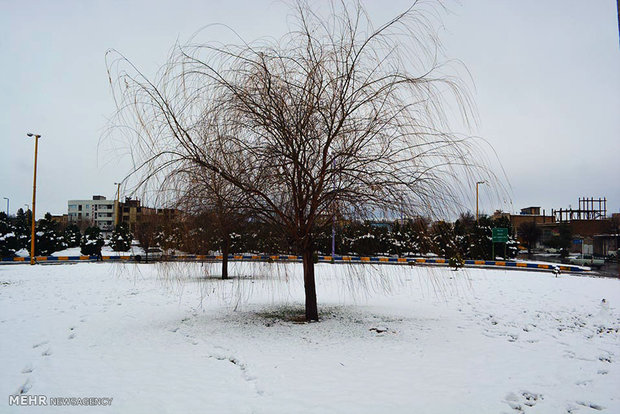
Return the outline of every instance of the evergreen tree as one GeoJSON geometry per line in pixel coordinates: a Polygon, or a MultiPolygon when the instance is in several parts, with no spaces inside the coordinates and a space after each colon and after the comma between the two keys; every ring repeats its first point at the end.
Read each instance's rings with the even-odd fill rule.
{"type": "Polygon", "coordinates": [[[24,248],[29,249],[29,243],[31,235],[31,219],[32,215],[29,209],[26,214],[22,208],[19,208],[13,221],[13,222],[19,248],[17,250],[24,248]]]}
{"type": "Polygon", "coordinates": [[[99,255],[101,251],[102,246],[104,245],[104,241],[99,228],[95,226],[93,226],[86,229],[80,245],[81,249],[81,253],[84,255],[99,255]]]}
{"type": "Polygon", "coordinates": [[[54,252],[60,250],[66,246],[63,235],[60,235],[57,230],[57,223],[53,221],[50,213],[49,212],[43,217],[45,218],[40,220],[36,227],[35,242],[35,254],[45,256],[49,255],[54,252]]]}
{"type": "Polygon", "coordinates": [[[79,227],[75,224],[71,224],[65,229],[64,236],[64,240],[68,248],[69,247],[76,247],[80,245],[81,240],[82,236],[79,227]]]}
{"type": "Polygon", "coordinates": [[[431,242],[429,234],[429,219],[423,217],[419,217],[413,220],[408,220],[406,224],[405,231],[411,243],[410,249],[412,254],[425,254],[431,252],[431,242]]]}
{"type": "Polygon", "coordinates": [[[460,258],[462,257],[462,253],[460,247],[457,242],[457,236],[455,232],[454,226],[452,223],[443,221],[437,221],[431,226],[430,237],[433,247],[434,252],[438,255],[447,259],[460,258]]]}
{"type": "Polygon", "coordinates": [[[128,227],[126,223],[122,223],[117,225],[112,233],[110,240],[110,245],[113,251],[120,251],[125,252],[130,250],[133,237],[129,231],[128,227]]]}
{"type": "Polygon", "coordinates": [[[373,256],[379,253],[387,253],[389,249],[388,236],[388,231],[387,227],[373,225],[368,221],[363,223],[355,222],[351,223],[344,227],[343,245],[349,254],[363,256],[373,256]]]}
{"type": "Polygon", "coordinates": [[[15,226],[10,219],[4,212],[0,212],[0,257],[13,257],[17,250],[21,249],[19,238],[18,238],[15,226]]]}
{"type": "Polygon", "coordinates": [[[403,226],[398,222],[400,221],[395,221],[392,225],[389,233],[387,237],[387,250],[389,254],[401,256],[405,252],[410,251],[408,248],[409,244],[409,240],[403,226]]]}

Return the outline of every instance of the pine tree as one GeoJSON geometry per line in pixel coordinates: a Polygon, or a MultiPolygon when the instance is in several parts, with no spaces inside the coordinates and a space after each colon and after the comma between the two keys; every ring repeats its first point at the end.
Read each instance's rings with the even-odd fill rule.
{"type": "Polygon", "coordinates": [[[0,214],[0,257],[12,257],[16,254],[14,253],[21,248],[19,238],[18,238],[15,226],[7,215],[3,211],[0,214]]]}
{"type": "Polygon", "coordinates": [[[84,255],[99,255],[101,252],[101,247],[103,246],[104,242],[101,232],[99,228],[95,226],[86,229],[80,245],[81,249],[81,253],[84,255]]]}
{"type": "Polygon", "coordinates": [[[443,221],[436,221],[431,228],[431,239],[435,253],[440,256],[449,259],[462,257],[460,247],[457,242],[457,236],[454,230],[454,225],[451,223],[443,221]]]}
{"type": "Polygon", "coordinates": [[[27,214],[21,207],[17,212],[13,222],[18,244],[18,250],[24,248],[29,249],[29,244],[31,233],[31,214],[29,209],[27,214]]]}
{"type": "Polygon", "coordinates": [[[126,223],[121,223],[116,226],[111,236],[110,241],[110,245],[113,251],[120,251],[125,252],[130,250],[133,237],[128,228],[126,223]]]}
{"type": "Polygon", "coordinates": [[[35,254],[46,256],[65,247],[64,237],[57,230],[57,223],[53,221],[50,213],[48,212],[44,217],[44,219],[40,220],[36,227],[35,242],[35,254]]]}
{"type": "Polygon", "coordinates": [[[80,245],[81,240],[82,236],[79,227],[75,224],[71,224],[65,229],[64,236],[64,240],[68,248],[69,247],[76,247],[80,245]]]}

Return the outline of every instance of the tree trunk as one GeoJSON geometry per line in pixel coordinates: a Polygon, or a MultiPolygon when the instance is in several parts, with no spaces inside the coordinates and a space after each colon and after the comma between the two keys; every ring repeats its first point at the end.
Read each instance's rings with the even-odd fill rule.
{"type": "Polygon", "coordinates": [[[230,250],[230,235],[226,234],[223,238],[222,253],[222,279],[228,279],[228,257],[230,250]]]}
{"type": "Polygon", "coordinates": [[[304,276],[305,298],[305,313],[307,321],[319,321],[316,292],[314,269],[313,250],[311,246],[308,247],[305,247],[302,255],[304,276]]]}

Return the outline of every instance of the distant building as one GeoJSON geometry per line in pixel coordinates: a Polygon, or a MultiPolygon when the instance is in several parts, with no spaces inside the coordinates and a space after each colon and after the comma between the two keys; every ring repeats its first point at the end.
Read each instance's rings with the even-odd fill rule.
{"type": "Polygon", "coordinates": [[[149,207],[142,206],[139,199],[133,199],[130,197],[126,197],[124,202],[119,203],[119,208],[120,212],[119,217],[119,222],[127,225],[130,231],[134,232],[139,224],[143,223],[147,223],[155,225],[164,225],[168,223],[174,222],[179,220],[181,213],[179,210],[167,208],[158,209],[149,207]]]}
{"type": "Polygon", "coordinates": [[[63,214],[61,215],[52,215],[52,221],[58,224],[62,228],[66,227],[68,223],[68,216],[67,214],[63,214]]]}
{"type": "Polygon", "coordinates": [[[540,213],[542,207],[527,207],[520,210],[522,211],[518,215],[510,214],[509,217],[512,226],[515,231],[517,231],[520,225],[525,222],[532,222],[538,225],[542,225],[551,224],[555,223],[555,217],[546,214],[545,209],[540,213]]]}
{"type": "MultiPolygon", "coordinates": [[[[127,225],[130,231],[134,232],[139,224],[145,222],[163,224],[176,221],[180,218],[181,212],[175,209],[158,209],[142,206],[140,200],[126,197],[124,202],[118,202],[115,200],[107,200],[105,196],[95,195],[89,200],[68,200],[68,214],[64,215],[68,224],[77,224],[82,227],[91,226],[98,226],[105,238],[109,237],[117,224],[124,223],[127,225]]],[[[63,220],[58,216],[57,221],[63,220]]]]}
{"type": "Polygon", "coordinates": [[[521,215],[540,215],[540,213],[541,207],[528,207],[521,209],[521,215]]]}
{"type": "MultiPolygon", "coordinates": [[[[558,235],[560,226],[568,226],[573,236],[573,244],[570,251],[579,252],[593,249],[595,254],[603,254],[618,245],[618,225],[620,218],[607,218],[606,198],[579,198],[579,206],[576,210],[572,208],[552,210],[549,216],[543,209],[541,215],[541,207],[535,206],[527,207],[520,210],[520,214],[508,214],[513,229],[516,233],[520,225],[526,222],[534,223],[541,228],[541,237],[538,244],[543,244],[551,238],[558,235]]],[[[499,211],[494,214],[494,218],[508,215],[499,211]]]]}
{"type": "Polygon", "coordinates": [[[68,200],[68,223],[73,224],[79,224],[86,223],[92,226],[97,226],[101,230],[104,237],[110,236],[114,228],[115,216],[115,200],[107,200],[104,196],[98,195],[94,195],[91,200],[68,200]]]}

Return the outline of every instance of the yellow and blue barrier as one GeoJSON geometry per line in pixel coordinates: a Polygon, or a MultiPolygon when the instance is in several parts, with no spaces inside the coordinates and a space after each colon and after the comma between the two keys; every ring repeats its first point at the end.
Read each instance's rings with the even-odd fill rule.
{"type": "MultiPolygon", "coordinates": [[[[318,256],[318,262],[327,263],[396,264],[448,266],[449,260],[441,258],[421,258],[350,256],[337,256],[318,256]]],[[[502,268],[509,269],[548,271],[558,270],[565,272],[583,273],[589,270],[589,268],[579,266],[560,264],[546,264],[511,261],[483,260],[463,260],[462,264],[466,267],[502,268]]],[[[294,255],[248,255],[234,254],[228,256],[228,261],[297,262],[301,262],[303,257],[294,255]]],[[[94,261],[98,260],[98,255],[83,255],[81,256],[38,256],[34,259],[37,263],[94,261]]],[[[164,261],[209,261],[214,262],[223,260],[222,255],[181,255],[177,256],[165,256],[164,261]]],[[[137,256],[114,256],[104,255],[99,259],[104,261],[135,261],[137,256]]],[[[30,263],[30,257],[1,258],[0,263],[4,264],[13,263],[30,263]]]]}

